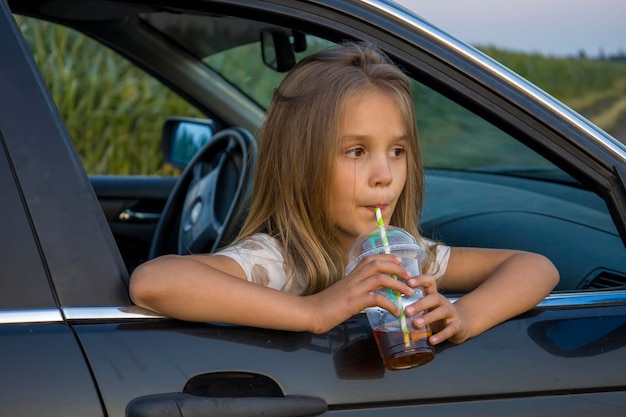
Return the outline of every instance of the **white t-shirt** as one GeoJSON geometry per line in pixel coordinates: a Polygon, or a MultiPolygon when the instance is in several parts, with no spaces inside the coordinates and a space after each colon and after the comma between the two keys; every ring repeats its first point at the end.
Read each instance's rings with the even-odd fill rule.
{"type": "MultiPolygon", "coordinates": [[[[303,276],[296,276],[291,282],[287,282],[285,263],[279,243],[275,238],[263,233],[257,233],[243,240],[237,244],[217,251],[214,255],[224,255],[234,260],[242,267],[248,280],[268,287],[299,295],[306,286],[303,276]]],[[[437,281],[445,274],[450,254],[450,246],[436,245],[436,257],[426,274],[432,274],[437,281]]],[[[432,241],[424,240],[427,245],[435,244],[432,241]]]]}

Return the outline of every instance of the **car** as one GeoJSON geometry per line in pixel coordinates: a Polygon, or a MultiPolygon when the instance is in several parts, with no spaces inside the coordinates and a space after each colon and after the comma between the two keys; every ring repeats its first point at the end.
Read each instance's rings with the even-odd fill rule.
{"type": "Polygon", "coordinates": [[[626,407],[626,146],[536,86],[402,6],[387,0],[312,1],[156,0],[9,0],[0,2],[0,193],[0,414],[15,417],[36,416],[356,416],[622,416],[626,407]],[[434,361],[411,370],[389,371],[382,366],[365,314],[358,314],[325,334],[279,331],[214,323],[191,323],[164,317],[133,305],[128,293],[128,277],[136,266],[160,254],[211,251],[233,238],[244,215],[257,153],[254,138],[276,86],[296,60],[344,40],[367,40],[380,46],[410,77],[416,90],[415,104],[427,176],[421,224],[424,235],[452,245],[530,250],[548,256],[560,270],[561,282],[538,306],[459,345],[438,344],[434,361]],[[191,235],[184,227],[192,208],[192,193],[209,201],[191,235]]]}

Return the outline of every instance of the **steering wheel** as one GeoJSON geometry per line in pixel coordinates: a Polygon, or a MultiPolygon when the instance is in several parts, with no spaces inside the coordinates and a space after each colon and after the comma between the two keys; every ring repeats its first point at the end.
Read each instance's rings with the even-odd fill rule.
{"type": "Polygon", "coordinates": [[[253,181],[251,177],[257,157],[257,148],[255,140],[247,130],[236,127],[222,130],[200,149],[184,169],[168,198],[156,227],[149,253],[149,259],[168,253],[186,254],[197,253],[210,253],[232,240],[236,235],[247,213],[253,181]]]}

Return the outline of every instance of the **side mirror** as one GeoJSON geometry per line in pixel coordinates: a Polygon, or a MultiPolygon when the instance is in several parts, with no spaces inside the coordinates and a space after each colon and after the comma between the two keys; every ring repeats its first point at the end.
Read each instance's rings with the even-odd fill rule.
{"type": "Polygon", "coordinates": [[[270,68],[278,72],[287,72],[295,65],[296,61],[295,52],[302,52],[306,50],[306,38],[304,33],[296,31],[292,31],[291,36],[286,30],[277,28],[266,28],[261,30],[261,40],[262,56],[264,64],[270,68]]]}
{"type": "Polygon", "coordinates": [[[188,118],[180,117],[170,117],[165,122],[163,127],[162,142],[162,149],[164,160],[171,165],[182,170],[201,147],[212,139],[215,132],[215,125],[213,121],[209,119],[188,118]]]}

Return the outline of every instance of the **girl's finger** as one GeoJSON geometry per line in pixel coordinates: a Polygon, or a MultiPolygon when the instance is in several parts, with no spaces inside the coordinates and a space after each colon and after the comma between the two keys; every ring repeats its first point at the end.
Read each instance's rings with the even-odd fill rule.
{"type": "Polygon", "coordinates": [[[388,311],[395,316],[398,317],[400,313],[398,308],[395,303],[385,296],[379,293],[373,293],[375,294],[370,294],[371,300],[369,307],[379,307],[384,309],[388,311]]]}
{"type": "Polygon", "coordinates": [[[360,273],[368,276],[380,273],[390,275],[394,275],[402,279],[407,280],[411,278],[407,270],[401,266],[401,259],[393,255],[385,254],[380,254],[378,255],[368,256],[355,267],[353,273],[360,273]]]}
{"type": "Polygon", "coordinates": [[[425,275],[420,275],[410,278],[407,282],[408,285],[414,288],[417,287],[422,287],[425,293],[429,294],[437,292],[437,284],[435,279],[432,275],[424,274],[425,275]]]}
{"type": "Polygon", "coordinates": [[[389,275],[385,274],[379,274],[366,278],[368,279],[362,282],[365,286],[365,291],[369,293],[369,292],[377,290],[390,290],[396,292],[396,291],[407,296],[412,296],[414,292],[412,288],[406,285],[403,281],[393,278],[389,275]]]}
{"type": "Polygon", "coordinates": [[[438,344],[453,337],[458,331],[458,326],[455,326],[455,323],[450,323],[437,333],[433,335],[428,340],[434,345],[438,344]]]}
{"type": "Polygon", "coordinates": [[[422,316],[415,319],[414,322],[416,326],[421,327],[425,325],[429,325],[438,321],[444,321],[449,322],[456,320],[456,314],[445,306],[441,306],[439,307],[425,312],[422,316]]]}
{"type": "Polygon", "coordinates": [[[434,310],[444,305],[448,305],[449,301],[439,293],[435,292],[436,293],[425,294],[423,298],[420,299],[414,303],[406,307],[406,312],[410,315],[414,315],[422,311],[434,310]]]}

